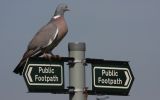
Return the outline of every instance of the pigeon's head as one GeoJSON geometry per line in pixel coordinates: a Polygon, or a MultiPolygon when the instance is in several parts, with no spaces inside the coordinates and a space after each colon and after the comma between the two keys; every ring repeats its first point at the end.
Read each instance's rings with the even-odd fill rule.
{"type": "Polygon", "coordinates": [[[63,16],[66,11],[69,11],[69,9],[67,5],[63,3],[62,3],[58,5],[55,12],[54,16],[61,15],[59,16],[63,16]]]}

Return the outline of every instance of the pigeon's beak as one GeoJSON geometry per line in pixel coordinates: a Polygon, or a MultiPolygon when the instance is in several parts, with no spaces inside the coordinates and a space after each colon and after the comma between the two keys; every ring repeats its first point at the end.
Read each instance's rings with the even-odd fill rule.
{"type": "Polygon", "coordinates": [[[70,11],[70,9],[68,8],[66,8],[65,11],[70,11]]]}

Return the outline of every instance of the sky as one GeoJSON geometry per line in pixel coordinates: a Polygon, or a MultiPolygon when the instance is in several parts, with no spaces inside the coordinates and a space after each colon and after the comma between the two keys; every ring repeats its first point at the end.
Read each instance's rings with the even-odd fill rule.
{"type": "MultiPolygon", "coordinates": [[[[1,50],[0,55],[0,99],[3,100],[51,100],[69,100],[69,95],[65,94],[36,93],[28,93],[28,90],[23,78],[23,77],[17,75],[12,72],[16,65],[17,65],[26,49],[28,43],[39,29],[48,22],[53,15],[56,7],[58,4],[63,2],[67,4],[72,11],[65,13],[65,18],[67,22],[69,30],[67,35],[59,45],[58,47],[53,50],[53,53],[62,56],[68,56],[68,42],[86,42],[86,57],[91,58],[99,58],[109,60],[124,60],[129,61],[135,80],[133,83],[129,96],[115,96],[109,95],[108,100],[150,100],[148,99],[158,100],[160,97],[160,82],[159,78],[160,68],[160,45],[159,47],[160,39],[160,11],[159,13],[160,5],[159,7],[160,1],[158,0],[0,0],[0,46],[1,50]]],[[[88,100],[96,100],[97,96],[92,96],[88,95],[88,100]]],[[[87,73],[87,77],[91,77],[91,73],[87,73]]],[[[67,77],[68,73],[66,68],[65,73],[67,77]]],[[[89,83],[86,83],[87,87],[90,87],[89,83]]]]}

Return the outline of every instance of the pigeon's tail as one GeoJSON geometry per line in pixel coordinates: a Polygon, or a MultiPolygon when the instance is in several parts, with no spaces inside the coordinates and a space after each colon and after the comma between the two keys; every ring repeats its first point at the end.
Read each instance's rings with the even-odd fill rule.
{"type": "Polygon", "coordinates": [[[41,49],[40,48],[33,51],[31,50],[25,52],[23,56],[23,57],[19,63],[13,71],[14,73],[22,75],[24,67],[25,67],[26,62],[31,56],[36,57],[42,55],[41,49]]]}
{"type": "Polygon", "coordinates": [[[23,58],[13,71],[14,73],[22,75],[23,69],[24,69],[26,60],[23,60],[23,58]]]}

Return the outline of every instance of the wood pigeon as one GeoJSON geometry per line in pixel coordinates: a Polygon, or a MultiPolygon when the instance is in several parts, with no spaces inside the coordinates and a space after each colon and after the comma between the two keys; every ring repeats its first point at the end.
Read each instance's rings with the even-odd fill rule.
{"type": "Polygon", "coordinates": [[[53,55],[52,52],[53,49],[57,46],[67,33],[68,32],[68,28],[66,22],[64,18],[64,13],[69,10],[67,5],[63,3],[62,3],[58,5],[55,11],[54,15],[48,23],[40,29],[32,39],[28,45],[28,47],[21,60],[17,66],[14,70],[13,72],[17,74],[23,75],[22,74],[24,67],[24,65],[27,59],[30,57],[40,56],[46,54],[46,55],[48,54],[53,55]]]}

